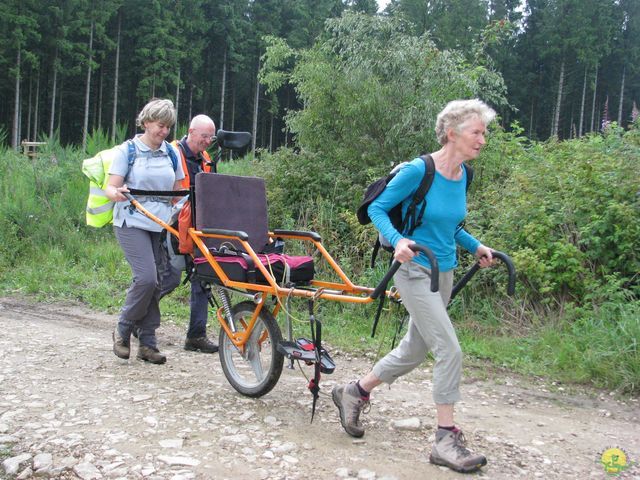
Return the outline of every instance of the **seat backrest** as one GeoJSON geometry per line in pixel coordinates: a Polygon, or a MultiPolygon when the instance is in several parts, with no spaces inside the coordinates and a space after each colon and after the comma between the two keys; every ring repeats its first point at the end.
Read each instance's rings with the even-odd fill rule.
{"type": "MultiPolygon", "coordinates": [[[[256,252],[260,252],[267,243],[268,239],[268,222],[266,192],[264,179],[255,177],[247,177],[208,173],[198,173],[195,178],[195,204],[196,208],[195,225],[196,229],[213,228],[241,231],[245,232],[249,237],[249,243],[256,252]]],[[[229,240],[207,239],[206,243],[208,247],[218,248],[220,244],[229,240]]],[[[235,248],[242,248],[239,243],[233,241],[235,248]]]]}

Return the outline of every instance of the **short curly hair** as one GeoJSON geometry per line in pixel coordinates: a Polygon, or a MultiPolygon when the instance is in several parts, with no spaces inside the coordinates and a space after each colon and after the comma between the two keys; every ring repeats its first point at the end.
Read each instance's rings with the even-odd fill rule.
{"type": "Polygon", "coordinates": [[[176,123],[177,115],[174,105],[171,100],[165,99],[153,98],[146,104],[138,115],[136,121],[136,125],[144,129],[144,124],[147,122],[161,122],[170,127],[176,123]]]}
{"type": "Polygon", "coordinates": [[[442,145],[447,144],[447,132],[453,128],[456,132],[460,132],[465,123],[470,119],[476,117],[480,119],[486,126],[495,118],[496,112],[486,104],[478,99],[470,99],[468,100],[457,100],[449,102],[436,118],[436,125],[435,130],[438,142],[442,145]]]}

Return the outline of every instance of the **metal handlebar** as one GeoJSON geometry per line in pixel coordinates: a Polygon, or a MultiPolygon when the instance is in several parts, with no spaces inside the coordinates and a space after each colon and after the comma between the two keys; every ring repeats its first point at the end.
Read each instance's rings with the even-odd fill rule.
{"type": "MultiPolygon", "coordinates": [[[[422,252],[428,257],[431,267],[431,291],[435,293],[439,290],[439,271],[437,259],[431,250],[423,245],[416,244],[412,244],[408,247],[415,252],[422,252]]],[[[401,263],[395,260],[383,278],[371,294],[369,298],[376,299],[385,292],[387,285],[393,276],[400,267],[401,263]]]]}
{"type": "MultiPolygon", "coordinates": [[[[493,257],[500,259],[505,265],[508,271],[508,275],[509,277],[507,287],[507,295],[512,296],[515,294],[516,271],[513,263],[509,256],[502,252],[498,251],[492,250],[493,257]]],[[[452,290],[450,300],[453,300],[454,298],[459,292],[464,287],[480,268],[479,262],[476,262],[456,284],[452,290]]]]}

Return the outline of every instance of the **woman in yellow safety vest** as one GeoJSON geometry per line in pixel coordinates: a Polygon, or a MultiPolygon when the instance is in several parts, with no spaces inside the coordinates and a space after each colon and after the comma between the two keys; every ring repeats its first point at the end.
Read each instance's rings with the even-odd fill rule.
{"type": "MultiPolygon", "coordinates": [[[[120,314],[118,323],[113,333],[113,350],[116,356],[127,360],[130,355],[130,336],[135,330],[140,344],[137,354],[138,359],[157,364],[166,363],[166,357],[158,351],[155,331],[160,326],[160,315],[159,304],[162,274],[168,264],[165,251],[161,246],[161,226],[132,208],[124,193],[128,192],[129,188],[150,191],[178,190],[184,177],[181,162],[177,162],[175,170],[169,151],[176,148],[165,141],[176,121],[176,111],[172,102],[166,99],[154,99],[147,103],[137,117],[137,125],[145,131],[132,139],[136,151],[135,160],[130,164],[127,158],[126,142],[121,146],[119,155],[115,156],[109,171],[106,193],[108,198],[115,203],[113,218],[115,235],[132,270],[133,278],[120,314]]],[[[164,221],[168,221],[171,214],[171,197],[157,196],[138,196],[137,200],[151,213],[164,221]]],[[[179,155],[174,150],[175,158],[179,155]]]]}

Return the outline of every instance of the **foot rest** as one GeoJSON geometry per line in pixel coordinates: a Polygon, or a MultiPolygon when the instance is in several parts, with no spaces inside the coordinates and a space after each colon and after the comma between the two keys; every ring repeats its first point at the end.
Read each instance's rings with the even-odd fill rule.
{"type": "MultiPolygon", "coordinates": [[[[296,342],[283,341],[279,343],[277,347],[278,351],[290,359],[300,360],[303,361],[308,365],[312,365],[316,360],[316,356],[313,344],[310,340],[304,338],[296,339],[296,342]]],[[[321,373],[330,374],[335,370],[335,364],[328,353],[324,348],[321,348],[321,364],[320,362],[321,373]]]]}

